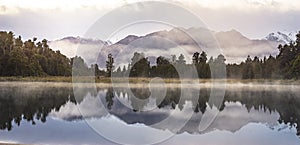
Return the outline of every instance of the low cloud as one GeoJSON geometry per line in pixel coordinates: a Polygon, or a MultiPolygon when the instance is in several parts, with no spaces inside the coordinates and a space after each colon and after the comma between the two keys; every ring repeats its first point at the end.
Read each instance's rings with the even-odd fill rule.
{"type": "Polygon", "coordinates": [[[115,59],[115,67],[121,66],[122,67],[131,62],[134,52],[143,52],[149,59],[151,64],[155,64],[156,57],[161,56],[171,58],[171,55],[176,55],[177,57],[181,54],[183,54],[187,63],[191,63],[193,53],[204,51],[208,54],[208,59],[211,55],[215,58],[220,54],[226,55],[227,63],[239,63],[245,60],[249,54],[252,57],[257,56],[261,58],[271,55],[278,55],[277,45],[281,42],[264,40],[253,40],[246,37],[237,31],[235,30],[220,32],[213,32],[213,31],[201,28],[193,28],[189,29],[181,29],[187,32],[191,36],[198,36],[193,38],[188,36],[184,33],[177,32],[174,35],[174,30],[154,32],[143,36],[133,38],[131,37],[127,37],[114,44],[109,44],[106,42],[99,40],[95,40],[76,37],[78,38],[70,37],[50,42],[50,46],[55,50],[60,50],[61,52],[69,57],[73,57],[76,55],[82,56],[89,65],[97,62],[100,68],[105,68],[105,62],[108,54],[111,53],[115,59]]]}

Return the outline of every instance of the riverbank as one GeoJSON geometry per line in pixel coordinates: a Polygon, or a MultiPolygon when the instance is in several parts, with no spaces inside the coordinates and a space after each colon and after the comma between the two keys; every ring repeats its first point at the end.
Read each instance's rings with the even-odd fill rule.
{"type": "MultiPolygon", "coordinates": [[[[126,83],[147,83],[151,82],[154,78],[113,78],[113,79],[106,77],[97,78],[91,77],[76,77],[72,78],[71,76],[69,77],[60,77],[50,76],[48,77],[0,77],[0,82],[60,82],[71,83],[75,82],[86,83],[126,83]]],[[[281,85],[285,84],[300,85],[300,80],[285,80],[263,79],[212,79],[184,79],[168,78],[164,78],[166,79],[158,80],[158,82],[159,82],[163,80],[165,84],[166,83],[173,83],[178,84],[182,83],[186,84],[195,83],[207,83],[218,82],[222,82],[227,81],[225,82],[229,84],[234,83],[250,84],[249,83],[253,84],[257,83],[274,84],[281,84],[281,85]]]]}

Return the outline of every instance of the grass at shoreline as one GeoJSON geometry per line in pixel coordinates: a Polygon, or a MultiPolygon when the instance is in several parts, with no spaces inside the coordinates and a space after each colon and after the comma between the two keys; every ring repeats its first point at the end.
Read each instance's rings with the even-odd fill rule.
{"type": "MultiPolygon", "coordinates": [[[[70,83],[74,82],[91,83],[95,83],[93,82],[100,83],[110,83],[112,82],[111,78],[105,77],[100,78],[88,77],[76,77],[73,82],[72,76],[68,77],[58,77],[50,76],[48,77],[0,77],[0,82],[63,82],[70,83]]],[[[251,79],[253,80],[245,79],[218,79],[214,80],[210,79],[182,79],[182,80],[174,78],[167,78],[162,80],[166,83],[177,83],[175,84],[184,83],[210,83],[214,81],[216,82],[221,81],[219,82],[226,80],[227,83],[259,83],[278,84],[293,84],[300,85],[300,80],[284,80],[264,79],[251,79]]],[[[133,83],[148,83],[154,78],[114,78],[113,81],[115,83],[128,83],[126,82],[133,83]]]]}
{"type": "Polygon", "coordinates": [[[56,77],[52,76],[50,77],[0,77],[0,82],[15,82],[13,81],[18,82],[72,82],[72,77],[56,77]]]}
{"type": "MultiPolygon", "coordinates": [[[[112,83],[110,82],[119,83],[128,83],[126,82],[135,83],[148,83],[154,78],[128,78],[128,81],[127,78],[115,78],[112,80],[111,78],[105,77],[100,78],[88,77],[74,77],[76,78],[68,77],[55,77],[50,76],[48,77],[0,77],[0,82],[67,82],[71,83],[74,82],[93,83],[94,80],[97,83],[112,83]]],[[[167,83],[180,83],[180,80],[178,79],[165,79],[163,80],[167,83]]]]}

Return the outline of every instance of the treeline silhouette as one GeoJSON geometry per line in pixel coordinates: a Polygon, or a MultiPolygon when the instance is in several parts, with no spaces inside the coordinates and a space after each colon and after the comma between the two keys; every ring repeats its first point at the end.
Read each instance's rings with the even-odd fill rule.
{"type": "MultiPolygon", "coordinates": [[[[187,64],[184,56],[182,53],[177,59],[176,55],[172,55],[172,59],[171,60],[165,57],[161,56],[157,57],[156,61],[156,65],[150,66],[150,62],[149,62],[147,57],[142,53],[135,52],[133,58],[132,56],[132,61],[127,67],[123,67],[123,71],[119,66],[115,72],[112,72],[113,76],[120,77],[124,76],[135,77],[151,77],[174,78],[211,78],[212,76],[220,78],[221,77],[226,77],[225,67],[226,66],[225,61],[226,60],[224,56],[220,54],[216,59],[211,58],[207,63],[207,56],[206,52],[202,51],[201,54],[197,52],[193,54],[193,64],[187,64]],[[224,69],[224,73],[222,73],[222,65],[224,69]]],[[[109,65],[112,66],[114,65],[109,65]]]]}
{"type": "MultiPolygon", "coordinates": [[[[212,56],[208,61],[206,52],[202,51],[201,53],[195,52],[192,57],[192,64],[186,64],[185,56],[181,54],[177,60],[176,55],[172,55],[172,58],[170,59],[160,56],[156,59],[156,65],[150,67],[150,63],[147,57],[142,53],[135,52],[131,60],[132,62],[128,64],[127,71],[125,65],[122,70],[119,66],[116,71],[112,73],[116,76],[144,77],[152,77],[175,78],[179,77],[179,73],[183,75],[181,77],[190,77],[195,78],[194,74],[190,73],[194,67],[196,69],[198,78],[223,78],[254,79],[300,79],[300,31],[296,36],[296,41],[289,44],[281,45],[278,46],[279,54],[275,56],[270,55],[269,57],[259,58],[258,56],[254,56],[252,60],[249,54],[245,61],[244,61],[239,64],[225,64],[226,59],[221,53],[215,60],[212,56]],[[226,65],[226,71],[222,76],[222,67],[226,65]],[[215,73],[219,75],[215,75],[215,73]]],[[[108,70],[112,70],[113,61],[107,61],[108,70]]]]}
{"type": "Polygon", "coordinates": [[[11,32],[0,32],[0,72],[0,76],[42,76],[46,75],[59,76],[66,76],[71,75],[71,63],[69,59],[58,51],[54,51],[50,49],[47,43],[47,40],[45,39],[40,42],[36,42],[37,38],[33,38],[32,40],[22,41],[21,36],[14,38],[14,34],[11,32]]]}
{"type": "Polygon", "coordinates": [[[46,38],[40,42],[36,42],[37,38],[23,42],[20,36],[15,38],[13,33],[2,31],[0,34],[0,76],[71,76],[73,74],[81,76],[87,76],[94,75],[98,76],[117,77],[151,77],[174,78],[184,77],[197,78],[226,78],[224,77],[243,79],[300,79],[300,31],[296,36],[296,41],[289,44],[281,45],[278,46],[279,52],[278,56],[272,56],[261,58],[254,56],[252,59],[249,55],[244,61],[239,64],[225,64],[226,58],[221,54],[216,58],[211,57],[208,60],[206,52],[195,52],[192,57],[192,64],[187,64],[184,55],[180,54],[177,58],[174,54],[170,59],[163,56],[156,57],[156,65],[151,66],[147,57],[142,53],[136,52],[134,53],[130,63],[126,66],[115,68],[113,55],[109,54],[106,63],[106,71],[100,69],[96,63],[89,66],[85,63],[84,59],[79,56],[68,58],[59,51],[54,51],[48,47],[46,38]],[[221,71],[223,66],[226,67],[226,73],[221,71]],[[196,74],[191,71],[197,69],[196,74]]]}
{"type": "MultiPolygon", "coordinates": [[[[22,42],[21,36],[15,37],[14,36],[13,32],[9,32],[1,31],[0,34],[0,76],[72,76],[72,65],[74,61],[78,62],[80,63],[75,63],[81,67],[80,62],[84,60],[80,57],[68,58],[64,55],[59,52],[61,51],[54,51],[49,48],[48,42],[45,38],[41,41],[37,42],[37,38],[30,39],[26,41],[22,42]]],[[[85,69],[84,75],[88,74],[85,69]]],[[[90,73],[92,71],[90,67],[90,73]]]]}

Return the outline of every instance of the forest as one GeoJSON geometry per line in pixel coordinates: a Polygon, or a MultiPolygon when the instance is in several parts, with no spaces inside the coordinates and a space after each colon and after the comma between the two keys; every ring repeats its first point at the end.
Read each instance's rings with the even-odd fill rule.
{"type": "MultiPolygon", "coordinates": [[[[72,76],[72,65],[74,61],[80,62],[84,60],[80,57],[67,58],[66,56],[60,53],[60,51],[54,51],[49,47],[48,42],[45,38],[40,42],[36,42],[37,38],[30,39],[26,41],[22,41],[21,36],[15,37],[14,36],[13,32],[9,32],[1,31],[0,34],[0,76],[20,76],[24,77],[29,76],[72,76]]],[[[86,72],[82,74],[84,75],[89,74],[86,72]]],[[[89,72],[91,72],[91,68],[89,68],[89,72]]],[[[77,63],[75,64],[81,64],[77,63]]]]}
{"type": "Polygon", "coordinates": [[[215,77],[213,73],[219,71],[220,66],[226,66],[226,75],[217,77],[222,78],[249,79],[300,79],[300,31],[296,36],[296,41],[289,44],[281,45],[278,46],[279,53],[275,56],[271,56],[260,58],[255,55],[252,59],[249,55],[244,61],[239,64],[226,64],[226,58],[221,54],[215,58],[211,57],[208,60],[206,52],[195,52],[192,57],[192,64],[187,64],[184,55],[180,54],[178,57],[174,54],[170,59],[163,56],[158,56],[156,60],[156,65],[151,65],[147,57],[142,53],[136,52],[134,53],[130,63],[126,66],[114,68],[114,57],[110,54],[107,56],[106,69],[101,70],[96,63],[89,66],[85,63],[84,59],[79,56],[69,58],[62,54],[58,51],[54,51],[50,48],[46,39],[37,42],[37,38],[30,39],[26,41],[22,40],[21,36],[15,37],[13,32],[0,31],[0,76],[18,76],[22,77],[33,76],[70,76],[75,74],[82,76],[97,75],[95,76],[112,77],[110,76],[119,77],[151,77],[174,78],[184,77],[201,78],[210,78],[215,77]],[[191,76],[190,70],[194,67],[197,71],[196,76],[191,76]]]}

